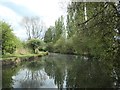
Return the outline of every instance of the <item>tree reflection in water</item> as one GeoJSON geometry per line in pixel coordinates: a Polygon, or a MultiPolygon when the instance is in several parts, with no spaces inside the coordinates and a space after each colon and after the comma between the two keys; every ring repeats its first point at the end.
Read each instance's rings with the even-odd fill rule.
{"type": "Polygon", "coordinates": [[[39,65],[39,62],[31,62],[25,66],[27,67],[22,69],[21,69],[18,74],[18,75],[12,77],[14,77],[13,80],[14,85],[12,86],[15,88],[19,88],[17,87],[24,88],[40,88],[46,84],[46,80],[50,79],[49,78],[49,77],[46,72],[45,73],[43,66],[42,68],[41,62],[39,65]]]}
{"type": "MultiPolygon", "coordinates": [[[[55,79],[55,84],[57,84],[58,88],[64,88],[62,87],[73,88],[116,88],[116,85],[113,83],[115,82],[113,78],[114,77],[111,73],[113,72],[112,67],[113,69],[113,66],[106,64],[103,59],[102,61],[94,58],[90,58],[77,56],[68,56],[60,55],[58,56],[50,57],[46,58],[46,63],[45,70],[48,74],[49,75],[55,79]],[[62,58],[59,58],[60,57],[62,58]]],[[[118,83],[120,84],[119,81],[118,83]]]]}
{"type": "MultiPolygon", "coordinates": [[[[37,88],[35,87],[39,88],[44,85],[45,80],[49,78],[48,77],[46,73],[45,74],[44,70],[37,71],[35,72],[31,72],[31,71],[26,69],[26,70],[23,71],[27,73],[24,73],[24,76],[26,77],[22,77],[18,79],[18,82],[17,79],[18,76],[15,77],[17,78],[13,80],[16,81],[17,81],[17,85],[19,85],[21,85],[17,87],[26,88],[37,88]],[[20,84],[18,84],[18,83],[19,83],[20,84]]],[[[23,72],[20,72],[21,75],[23,72]]],[[[16,87],[16,85],[13,86],[16,87]]]]}
{"type": "MultiPolygon", "coordinates": [[[[12,82],[13,82],[12,84],[13,88],[60,88],[58,89],[67,88],[120,88],[120,67],[118,63],[105,62],[107,61],[105,60],[98,59],[94,58],[91,58],[83,56],[68,55],[56,54],[50,54],[50,55],[43,57],[39,60],[25,63],[27,64],[22,64],[23,67],[20,68],[16,74],[11,74],[12,82]]],[[[4,73],[3,71],[4,75],[8,75],[8,74],[4,74],[10,72],[7,69],[4,73]]],[[[9,81],[4,79],[7,79],[5,78],[6,76],[3,77],[4,81],[9,81]]],[[[4,82],[4,84],[6,83],[8,82],[4,82]]],[[[17,68],[13,68],[15,69],[17,68]]],[[[16,71],[18,70],[14,70],[16,71]]],[[[116,60],[117,62],[117,59],[116,60]]]]}

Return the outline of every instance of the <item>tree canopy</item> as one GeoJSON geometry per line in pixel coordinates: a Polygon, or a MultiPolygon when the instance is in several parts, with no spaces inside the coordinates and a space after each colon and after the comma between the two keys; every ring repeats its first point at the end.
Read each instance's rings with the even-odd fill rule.
{"type": "Polygon", "coordinates": [[[2,37],[1,41],[2,43],[2,54],[9,53],[11,54],[15,52],[17,46],[19,41],[18,40],[17,38],[12,31],[13,31],[13,30],[9,24],[3,21],[0,21],[0,31],[2,34],[1,33],[2,37]]]}

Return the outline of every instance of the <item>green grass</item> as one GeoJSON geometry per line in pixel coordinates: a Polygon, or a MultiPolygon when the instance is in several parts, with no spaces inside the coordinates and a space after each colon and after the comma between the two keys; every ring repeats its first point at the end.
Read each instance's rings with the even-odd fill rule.
{"type": "Polygon", "coordinates": [[[44,56],[48,54],[48,52],[40,52],[37,54],[7,54],[3,56],[2,55],[2,59],[0,57],[0,60],[7,60],[18,58],[24,57],[22,58],[26,57],[39,56],[39,57],[44,56]]]}

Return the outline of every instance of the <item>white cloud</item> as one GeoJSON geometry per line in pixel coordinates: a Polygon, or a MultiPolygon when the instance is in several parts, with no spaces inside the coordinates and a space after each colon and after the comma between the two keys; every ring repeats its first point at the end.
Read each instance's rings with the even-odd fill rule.
{"type": "Polygon", "coordinates": [[[10,9],[4,6],[0,5],[0,18],[3,18],[1,19],[7,20],[8,23],[13,24],[17,22],[21,19],[21,16],[20,16],[16,13],[10,9]]]}
{"type": "Polygon", "coordinates": [[[5,21],[10,24],[14,31],[12,32],[16,34],[15,35],[23,40],[26,38],[26,34],[24,33],[25,29],[21,29],[19,25],[19,24],[21,20],[23,18],[16,13],[10,9],[4,6],[0,5],[0,12],[1,10],[0,14],[0,18],[4,20],[5,21]]]}
{"type": "Polygon", "coordinates": [[[44,17],[42,18],[45,23],[46,23],[47,27],[54,24],[54,21],[59,17],[65,13],[63,12],[62,11],[59,6],[59,0],[28,0],[30,1],[26,0],[11,0],[11,2],[21,5],[25,7],[26,7],[32,11],[33,11],[38,15],[44,17]]]}
{"type": "MultiPolygon", "coordinates": [[[[26,8],[32,12],[33,12],[37,15],[35,16],[40,16],[40,17],[48,28],[50,25],[54,25],[55,20],[57,20],[60,16],[65,14],[65,12],[63,12],[59,5],[60,0],[5,0],[4,3],[8,2],[8,1],[15,4],[19,6],[22,6],[26,8]]],[[[24,29],[19,26],[19,24],[23,16],[22,16],[15,11],[10,8],[7,7],[1,4],[0,5],[0,18],[3,18],[4,19],[12,25],[14,29],[14,33],[17,34],[15,35],[23,39],[24,38],[26,37],[26,34],[24,29]]],[[[19,12],[19,9],[18,10],[19,12]]]]}
{"type": "Polygon", "coordinates": [[[26,31],[27,30],[20,28],[16,30],[15,29],[14,34],[22,40],[28,39],[27,38],[26,31]]]}

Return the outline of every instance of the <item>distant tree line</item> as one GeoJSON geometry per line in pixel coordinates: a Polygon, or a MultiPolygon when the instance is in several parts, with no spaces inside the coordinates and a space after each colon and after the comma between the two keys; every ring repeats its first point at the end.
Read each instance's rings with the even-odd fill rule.
{"type": "Polygon", "coordinates": [[[120,15],[118,9],[119,4],[117,4],[114,2],[98,2],[100,3],[92,2],[70,2],[67,8],[67,19],[66,21],[67,25],[64,24],[64,17],[62,16],[55,22],[55,26],[50,26],[46,32],[44,38],[44,40],[47,44],[46,48],[48,51],[61,53],[76,54],[93,55],[99,57],[110,57],[113,55],[118,55],[120,51],[120,38],[119,40],[120,34],[120,15]]]}

